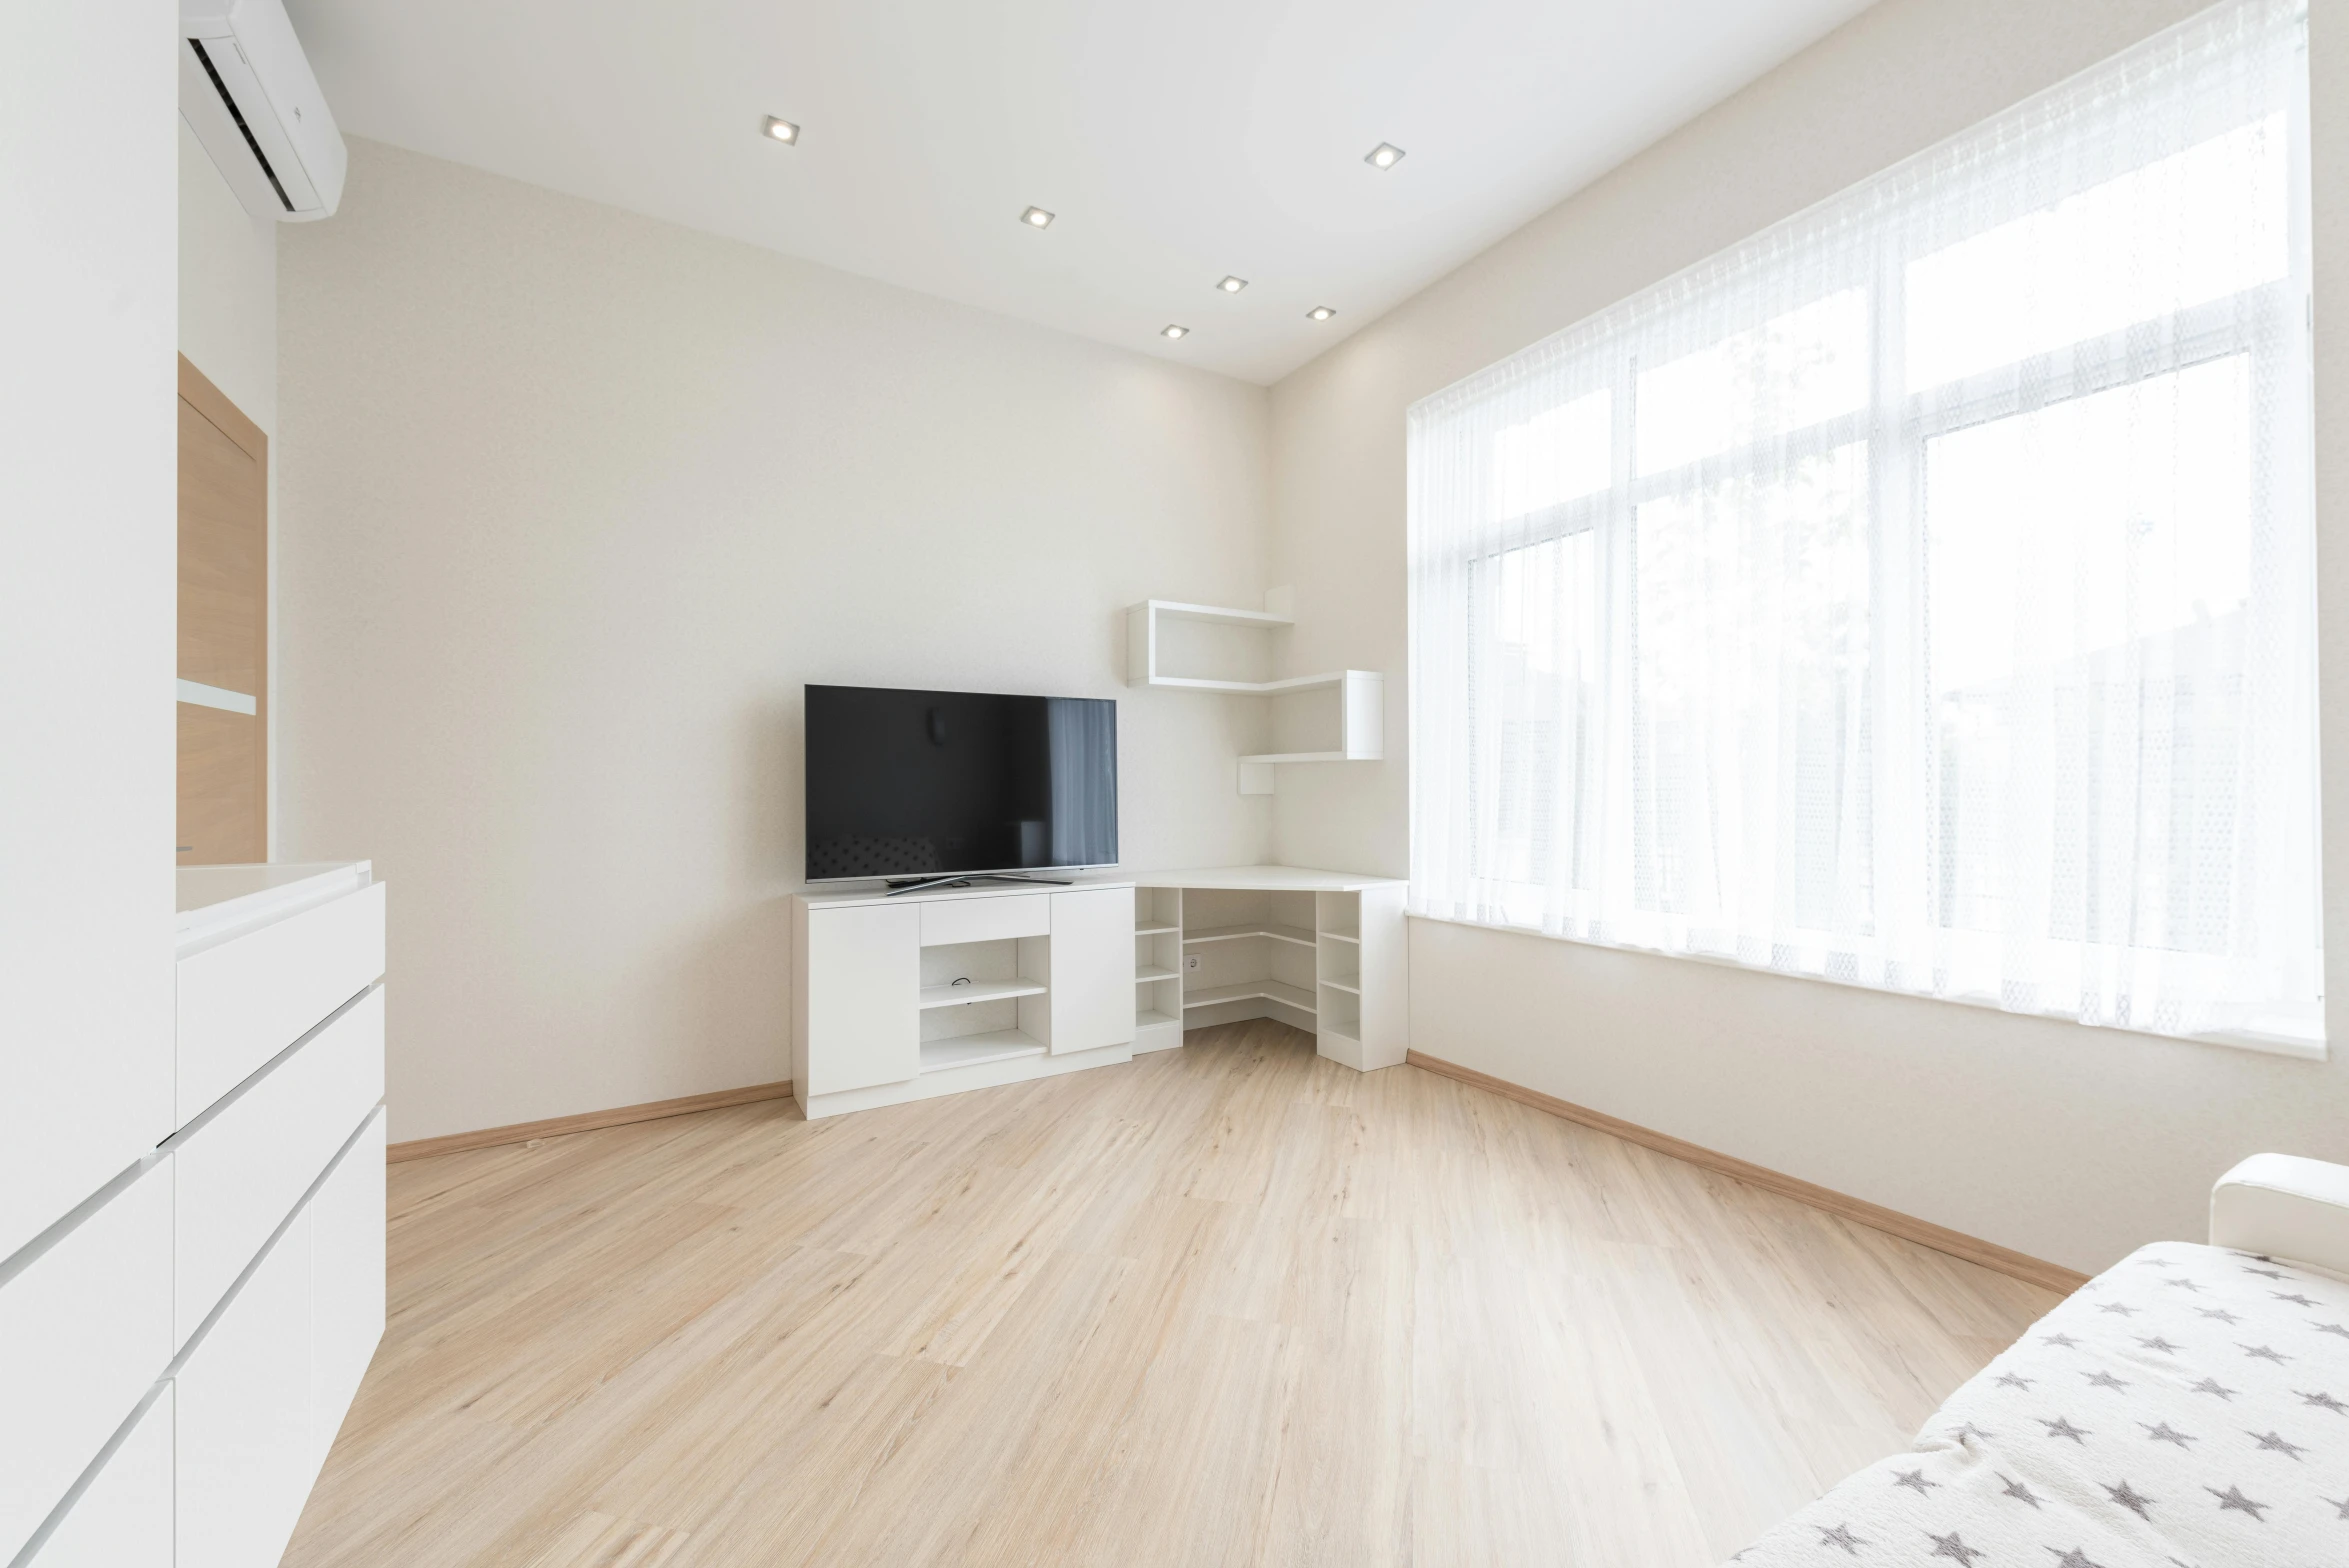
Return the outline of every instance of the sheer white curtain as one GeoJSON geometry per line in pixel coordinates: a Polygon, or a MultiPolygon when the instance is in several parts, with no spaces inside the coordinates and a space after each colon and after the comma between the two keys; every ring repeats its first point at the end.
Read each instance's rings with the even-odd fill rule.
{"type": "Polygon", "coordinates": [[[1416,405],[1409,413],[1414,907],[1421,913],[1692,955],[2149,1031],[2321,1052],[2308,323],[2304,19],[2293,2],[2223,5],[1820,206],[1416,405]]]}

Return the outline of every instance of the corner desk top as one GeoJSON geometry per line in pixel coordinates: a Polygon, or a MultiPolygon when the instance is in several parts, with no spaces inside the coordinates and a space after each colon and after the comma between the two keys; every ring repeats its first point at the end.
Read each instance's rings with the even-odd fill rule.
{"type": "Polygon", "coordinates": [[[1029,888],[1015,882],[977,882],[967,887],[937,887],[891,896],[879,882],[808,885],[797,890],[796,896],[812,907],[839,907],[897,901],[905,902],[993,897],[1019,893],[1134,887],[1250,891],[1344,892],[1403,885],[1405,880],[1323,869],[1268,864],[1123,873],[1114,871],[1076,876],[1065,886],[1039,881],[1029,888]]]}

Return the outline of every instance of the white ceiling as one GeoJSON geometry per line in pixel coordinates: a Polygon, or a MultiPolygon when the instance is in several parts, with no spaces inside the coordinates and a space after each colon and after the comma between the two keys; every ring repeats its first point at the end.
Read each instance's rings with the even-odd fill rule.
{"type": "Polygon", "coordinates": [[[820,0],[292,0],[288,7],[344,130],[1111,343],[1263,383],[1274,380],[1865,7],[1864,0],[820,0]],[[797,147],[761,137],[770,112],[804,127],[797,147]],[[1383,173],[1361,161],[1383,139],[1409,155],[1383,173]],[[1030,203],[1059,214],[1047,232],[1017,221],[1030,203]],[[1251,280],[1236,297],[1214,289],[1227,272],[1251,280]],[[1178,344],[1156,336],[1171,321],[1195,329],[1178,344]],[[1304,313],[1324,303],[1340,314],[1317,326],[1304,313]]]}

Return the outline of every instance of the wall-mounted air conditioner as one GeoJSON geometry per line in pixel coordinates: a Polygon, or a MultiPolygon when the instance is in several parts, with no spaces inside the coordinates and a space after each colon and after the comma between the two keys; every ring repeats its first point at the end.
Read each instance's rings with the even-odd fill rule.
{"type": "Polygon", "coordinates": [[[281,0],[182,0],[181,113],[248,211],[256,216],[301,222],[330,216],[337,209],[345,177],[347,151],[281,0]]]}

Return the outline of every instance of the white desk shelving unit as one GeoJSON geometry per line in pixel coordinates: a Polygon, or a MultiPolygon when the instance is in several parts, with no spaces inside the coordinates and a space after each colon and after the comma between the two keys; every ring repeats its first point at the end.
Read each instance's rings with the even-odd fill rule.
{"type": "Polygon", "coordinates": [[[1383,674],[1355,669],[1293,677],[1273,677],[1273,633],[1294,626],[1286,590],[1273,590],[1263,611],[1154,600],[1128,610],[1128,684],[1180,688],[1265,699],[1272,749],[1239,758],[1238,785],[1242,794],[1272,794],[1279,764],[1383,760],[1383,674]]]}
{"type": "Polygon", "coordinates": [[[1361,1071],[1399,1065],[1407,1049],[1407,987],[1403,923],[1404,881],[1316,869],[1261,865],[1147,873],[1135,876],[1138,1015],[1135,1052],[1179,1046],[1185,1029],[1268,1016],[1315,1034],[1318,1054],[1361,1071]]]}
{"type": "Polygon", "coordinates": [[[892,897],[878,884],[804,889],[793,897],[792,1093],[810,1119],[1128,1061],[1135,1055],[1182,1046],[1186,1028],[1271,1016],[1314,1034],[1319,1054],[1361,1071],[1401,1064],[1406,1049],[1403,881],[1296,867],[1246,866],[1077,879],[1072,886],[993,884],[927,889],[892,897]]]}
{"type": "Polygon", "coordinates": [[[1134,1049],[1137,1054],[1181,1045],[1184,1026],[1182,984],[1181,895],[1177,889],[1136,887],[1135,898],[1135,986],[1136,1010],[1134,1049]]]}

